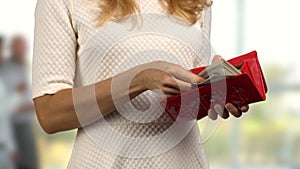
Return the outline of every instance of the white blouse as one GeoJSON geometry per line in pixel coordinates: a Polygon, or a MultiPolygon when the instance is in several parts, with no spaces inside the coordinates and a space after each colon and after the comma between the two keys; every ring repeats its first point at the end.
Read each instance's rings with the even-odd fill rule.
{"type": "MultiPolygon", "coordinates": [[[[137,18],[137,26],[131,30],[127,29],[131,22],[127,20],[116,22],[112,21],[100,28],[96,26],[98,17],[101,11],[98,6],[96,0],[38,0],[35,15],[36,19],[33,64],[33,87],[32,97],[36,98],[48,94],[52,94],[64,89],[74,88],[89,85],[115,75],[134,66],[156,60],[162,60],[178,64],[188,69],[208,63],[210,59],[210,46],[209,42],[210,30],[210,9],[203,10],[201,19],[195,25],[189,26],[172,17],[165,14],[159,4],[158,0],[141,0],[137,2],[141,10],[142,16],[142,21],[137,18]]],[[[147,168],[152,169],[156,168],[163,169],[191,169],[208,168],[208,162],[201,141],[197,123],[193,123],[183,139],[175,141],[159,136],[170,128],[174,123],[166,113],[155,113],[163,110],[159,104],[151,105],[158,99],[152,91],[148,91],[141,94],[125,105],[104,118],[78,130],[75,143],[68,168],[81,169],[120,169],[147,168]],[[109,124],[112,130],[128,138],[143,139],[150,142],[144,143],[134,142],[135,146],[111,134],[111,130],[106,130],[105,124],[109,124]],[[150,121],[142,121],[145,117],[153,118],[153,114],[135,114],[131,112],[147,112],[148,108],[158,117],[150,121]],[[166,149],[169,144],[175,144],[166,149]]],[[[73,98],[75,103],[77,98],[73,98]]]]}

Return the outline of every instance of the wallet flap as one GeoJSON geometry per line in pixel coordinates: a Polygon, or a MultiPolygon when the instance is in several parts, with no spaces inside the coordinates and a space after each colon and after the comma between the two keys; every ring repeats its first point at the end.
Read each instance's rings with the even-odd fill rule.
{"type": "Polygon", "coordinates": [[[256,51],[252,51],[252,52],[242,55],[232,59],[228,60],[228,62],[234,65],[239,65],[237,64],[246,63],[242,66],[241,70],[242,68],[243,73],[249,74],[249,75],[251,78],[256,87],[259,91],[261,96],[265,101],[266,97],[265,93],[266,94],[268,89],[267,86],[262,70],[261,66],[258,59],[257,53],[256,51]]]}

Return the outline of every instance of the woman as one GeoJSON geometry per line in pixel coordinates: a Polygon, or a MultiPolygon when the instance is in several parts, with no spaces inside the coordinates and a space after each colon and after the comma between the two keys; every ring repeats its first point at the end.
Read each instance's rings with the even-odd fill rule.
{"type": "MultiPolygon", "coordinates": [[[[102,48],[115,36],[127,31],[122,26],[129,22],[123,17],[136,13],[140,13],[144,24],[148,25],[146,13],[153,17],[152,21],[156,24],[172,23],[172,29],[186,29],[201,26],[203,39],[209,36],[209,9],[210,3],[203,0],[188,0],[184,1],[176,0],[138,0],[101,0],[38,0],[36,11],[35,40],[33,67],[33,96],[35,107],[39,121],[43,129],[49,134],[79,128],[68,168],[97,168],[101,169],[128,168],[208,168],[206,157],[202,146],[199,141],[199,130],[195,123],[184,138],[165,151],[151,154],[152,150],[159,151],[155,145],[151,147],[133,147],[129,141],[124,144],[108,134],[102,127],[106,122],[117,132],[128,137],[147,139],[164,133],[173,123],[166,113],[156,114],[154,112],[162,110],[158,104],[155,92],[159,90],[169,97],[191,88],[191,82],[202,82],[202,78],[186,70],[198,66],[190,49],[172,37],[155,34],[128,36],[110,46],[107,53],[99,59],[97,53],[102,52],[102,48]],[[140,119],[141,114],[130,114],[132,109],[137,112],[147,112],[148,108],[153,113],[159,117],[151,121],[152,114],[143,114],[144,119],[140,119]],[[174,57],[166,57],[163,50],[175,54],[179,62],[173,61],[174,57]],[[183,24],[175,18],[185,21],[189,26],[179,27],[183,24]],[[101,114],[93,107],[92,102],[96,103],[101,114]],[[124,108],[128,101],[129,96],[131,108],[124,108]],[[174,17],[160,17],[167,13],[174,17]],[[100,59],[97,66],[91,66],[100,59]],[[86,77],[94,73],[96,77],[86,77]],[[129,113],[129,117],[124,117],[124,113],[129,113]],[[149,152],[142,156],[140,152],[149,152]],[[146,52],[149,48],[151,52],[146,52]],[[95,96],[90,96],[92,92],[95,96]],[[113,32],[109,30],[118,30],[113,32]]],[[[220,114],[224,119],[230,116],[228,112],[237,117],[248,110],[248,105],[244,106],[239,109],[228,103],[224,112],[220,105],[216,105],[214,110],[209,110],[209,116],[214,119],[220,114]]],[[[139,16],[132,21],[132,31],[139,26],[139,16]]],[[[156,145],[169,144],[164,137],[155,140],[165,140],[156,145]]],[[[208,60],[206,55],[202,60],[208,60]]],[[[199,43],[198,46],[206,44],[199,43]]]]}

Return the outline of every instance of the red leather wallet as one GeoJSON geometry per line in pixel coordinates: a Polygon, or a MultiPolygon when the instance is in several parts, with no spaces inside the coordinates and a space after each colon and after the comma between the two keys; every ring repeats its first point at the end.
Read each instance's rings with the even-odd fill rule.
{"type": "MultiPolygon", "coordinates": [[[[207,114],[208,110],[217,103],[222,104],[229,103],[233,103],[235,106],[240,107],[244,105],[252,103],[266,100],[267,87],[265,79],[263,75],[261,67],[259,63],[256,50],[247,54],[228,60],[229,63],[235,66],[238,65],[242,65],[240,69],[243,73],[241,74],[201,86],[196,88],[172,97],[165,99],[160,102],[162,106],[164,106],[166,111],[175,122],[179,119],[201,119],[208,115],[207,114]]],[[[207,67],[199,67],[191,70],[192,73],[198,74],[207,67]]]]}

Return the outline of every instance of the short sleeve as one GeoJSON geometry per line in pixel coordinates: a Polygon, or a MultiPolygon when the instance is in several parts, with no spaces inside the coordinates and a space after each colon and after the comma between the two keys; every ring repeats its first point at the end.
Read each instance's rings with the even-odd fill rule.
{"type": "Polygon", "coordinates": [[[201,19],[202,40],[201,55],[195,58],[194,63],[194,67],[200,67],[209,64],[209,63],[211,59],[211,45],[210,41],[211,27],[211,7],[207,7],[209,8],[205,8],[202,12],[201,19]]]}
{"type": "Polygon", "coordinates": [[[72,5],[66,0],[38,0],[37,3],[35,13],[35,21],[34,44],[33,64],[32,75],[32,99],[47,94],[53,94],[61,90],[73,87],[73,82],[75,71],[76,49],[77,43],[76,34],[72,26],[71,11],[72,5]]]}

